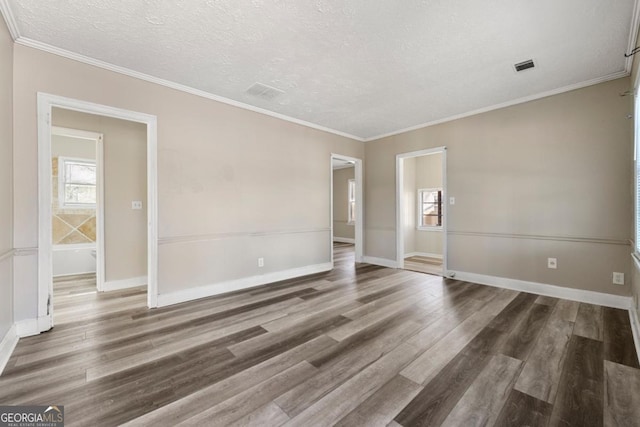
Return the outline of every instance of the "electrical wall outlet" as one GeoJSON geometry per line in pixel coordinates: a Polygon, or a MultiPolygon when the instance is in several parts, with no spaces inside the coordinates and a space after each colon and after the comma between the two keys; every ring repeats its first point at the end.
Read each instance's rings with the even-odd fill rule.
{"type": "Polygon", "coordinates": [[[613,272],[613,284],[620,285],[624,285],[624,273],[618,272],[613,272]]]}
{"type": "Polygon", "coordinates": [[[257,261],[258,267],[264,267],[264,258],[260,257],[257,261]]]}
{"type": "Polygon", "coordinates": [[[132,201],[132,209],[137,210],[141,210],[142,208],[142,201],[132,201]]]}
{"type": "Polygon", "coordinates": [[[557,259],[555,258],[548,258],[548,268],[551,269],[557,269],[557,259]]]}

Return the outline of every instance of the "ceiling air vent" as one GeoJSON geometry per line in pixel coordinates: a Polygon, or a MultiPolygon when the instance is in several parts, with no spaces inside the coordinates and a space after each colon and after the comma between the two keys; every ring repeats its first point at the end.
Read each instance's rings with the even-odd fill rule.
{"type": "Polygon", "coordinates": [[[260,83],[256,82],[250,87],[245,92],[253,96],[267,100],[272,100],[281,95],[285,93],[285,92],[279,89],[260,83]]]}
{"type": "Polygon", "coordinates": [[[536,67],[532,59],[531,59],[524,61],[513,65],[516,71],[517,72],[519,72],[536,67]]]}

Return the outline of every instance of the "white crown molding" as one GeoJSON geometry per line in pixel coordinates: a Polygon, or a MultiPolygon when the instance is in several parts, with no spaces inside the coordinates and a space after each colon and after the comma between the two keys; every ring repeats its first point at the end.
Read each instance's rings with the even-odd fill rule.
{"type": "Polygon", "coordinates": [[[5,21],[11,36],[14,41],[18,40],[20,37],[19,29],[11,8],[7,0],[0,0],[0,11],[5,21]]]}
{"type": "Polygon", "coordinates": [[[575,90],[617,79],[629,76],[629,72],[625,70],[586,81],[570,85],[506,102],[490,106],[464,113],[413,126],[388,133],[368,138],[363,138],[365,142],[373,141],[424,128],[456,120],[520,104],[575,90]]]}
{"type": "Polygon", "coordinates": [[[47,52],[52,54],[114,72],[125,75],[180,91],[250,111],[279,119],[303,126],[359,141],[363,143],[364,139],[350,134],[295,118],[220,96],[184,85],[159,78],[93,58],[63,49],[25,37],[20,37],[15,40],[17,44],[47,52]]]}
{"type": "MultiPolygon", "coordinates": [[[[628,76],[631,72],[634,57],[626,58],[624,70],[604,76],[521,98],[420,124],[372,137],[361,137],[257,107],[174,82],[159,78],[60,48],[25,37],[20,36],[16,21],[7,0],[0,0],[0,9],[15,43],[43,51],[93,66],[153,83],[173,89],[236,107],[329,133],[362,142],[369,142],[475,115],[532,101],[628,76]]],[[[640,28],[640,0],[635,0],[628,43],[627,51],[631,51],[637,43],[637,34],[640,28]]]]}
{"type": "MultiPolygon", "coordinates": [[[[636,47],[638,31],[640,30],[640,0],[634,0],[634,7],[632,15],[629,38],[628,37],[627,53],[632,51],[636,47]]],[[[625,59],[625,71],[630,74],[632,70],[633,62],[634,57],[632,56],[625,59]]]]}

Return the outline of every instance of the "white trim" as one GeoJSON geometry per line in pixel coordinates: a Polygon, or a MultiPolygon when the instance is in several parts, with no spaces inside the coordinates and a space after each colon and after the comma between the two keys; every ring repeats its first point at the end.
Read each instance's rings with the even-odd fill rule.
{"type": "Polygon", "coordinates": [[[61,244],[53,245],[52,249],[54,252],[61,251],[79,250],[96,249],[96,244],[94,243],[80,243],[76,244],[61,244]]]}
{"type": "Polygon", "coordinates": [[[464,118],[528,102],[591,86],[609,81],[629,76],[629,71],[621,71],[604,76],[555,89],[524,97],[502,103],[489,106],[463,113],[435,120],[372,137],[364,138],[364,142],[369,142],[432,126],[464,118]]]}
{"type": "Polygon", "coordinates": [[[636,350],[636,354],[640,363],[640,319],[637,311],[633,306],[629,311],[630,321],[632,332],[636,350]]]}
{"type": "Polygon", "coordinates": [[[51,125],[51,134],[53,135],[78,139],[84,139],[88,140],[95,141],[103,137],[103,134],[95,132],[77,129],[55,126],[51,125]]]}
{"type": "Polygon", "coordinates": [[[17,344],[19,339],[16,330],[16,325],[12,324],[0,343],[0,375],[1,375],[9,360],[17,344]]]}
{"type": "Polygon", "coordinates": [[[410,257],[417,256],[431,258],[439,259],[443,259],[443,255],[441,254],[430,253],[422,252],[412,252],[410,253],[405,253],[404,255],[405,259],[410,257]]]}
{"type": "Polygon", "coordinates": [[[368,256],[364,256],[362,262],[365,263],[394,269],[397,268],[397,262],[389,259],[368,256]]]}
{"type": "Polygon", "coordinates": [[[355,244],[355,240],[354,238],[350,238],[338,237],[334,236],[333,238],[333,242],[342,243],[348,243],[355,244]]]}
{"type": "Polygon", "coordinates": [[[14,248],[13,251],[13,256],[28,256],[37,255],[38,253],[38,248],[36,247],[34,248],[14,248]]]}
{"type": "Polygon", "coordinates": [[[25,37],[19,37],[14,42],[18,44],[50,53],[76,61],[149,82],[180,91],[257,113],[273,117],[282,120],[351,139],[358,141],[363,142],[363,138],[323,126],[247,104],[217,95],[198,89],[177,83],[156,77],[89,57],[25,37]]]}
{"type": "Polygon", "coordinates": [[[363,253],[364,247],[363,243],[364,235],[363,227],[364,219],[364,212],[365,204],[363,186],[363,160],[358,158],[348,156],[335,153],[331,153],[329,160],[330,182],[329,202],[330,216],[330,239],[329,243],[331,259],[331,264],[333,267],[333,237],[334,231],[333,222],[334,218],[333,213],[333,161],[334,159],[352,162],[354,165],[354,170],[356,209],[356,219],[355,224],[350,224],[354,227],[355,263],[363,262],[363,253]]]}
{"type": "Polygon", "coordinates": [[[15,251],[14,249],[10,249],[5,252],[1,254],[0,255],[0,262],[13,257],[15,253],[15,251]]]}
{"type": "Polygon", "coordinates": [[[131,278],[104,282],[102,291],[106,292],[125,289],[142,286],[147,284],[147,276],[141,276],[137,277],[131,278]]]}
{"type": "Polygon", "coordinates": [[[22,320],[15,323],[16,327],[16,335],[20,338],[37,335],[52,328],[52,324],[51,321],[50,316],[44,316],[42,317],[22,320]]]}
{"type": "Polygon", "coordinates": [[[8,0],[0,0],[0,11],[7,25],[10,34],[13,40],[15,41],[20,38],[20,34],[17,22],[10,6],[8,0]]]}
{"type": "Polygon", "coordinates": [[[217,240],[245,237],[259,237],[281,235],[288,235],[295,234],[329,232],[332,228],[309,228],[305,229],[277,230],[256,231],[238,232],[230,232],[206,234],[188,235],[178,236],[162,237],[158,239],[160,245],[185,243],[186,242],[193,242],[217,240]]]}
{"type": "MultiPolygon", "coordinates": [[[[404,193],[404,160],[408,158],[413,158],[427,155],[442,154],[442,183],[443,211],[442,226],[437,228],[437,231],[443,232],[443,245],[442,250],[443,254],[443,271],[447,271],[448,237],[448,216],[449,208],[448,201],[447,176],[447,150],[445,146],[419,150],[396,155],[396,225],[395,229],[396,237],[396,268],[404,269],[404,207],[402,201],[402,196],[404,193]]],[[[427,229],[420,229],[420,231],[427,231],[427,229]]]]}
{"type": "Polygon", "coordinates": [[[263,285],[293,278],[329,271],[333,268],[330,262],[308,266],[254,276],[207,285],[158,295],[158,307],[162,307],[203,298],[239,290],[263,285]]]}
{"type": "Polygon", "coordinates": [[[53,276],[54,278],[69,277],[84,275],[94,274],[97,272],[93,271],[89,271],[85,272],[78,272],[55,275],[53,276]]]}
{"type": "Polygon", "coordinates": [[[573,242],[602,244],[613,245],[632,246],[632,243],[630,239],[621,239],[605,238],[582,236],[543,235],[525,234],[501,233],[448,230],[449,235],[475,236],[480,237],[490,237],[514,239],[546,240],[549,241],[573,242]]]}
{"type": "MultiPolygon", "coordinates": [[[[148,274],[147,306],[152,308],[157,306],[157,293],[158,243],[157,234],[158,226],[157,203],[157,120],[156,116],[93,103],[39,92],[37,96],[38,152],[38,181],[39,215],[38,252],[38,314],[41,319],[47,319],[49,324],[39,331],[50,329],[53,325],[52,311],[48,310],[47,303],[49,296],[53,294],[52,271],[51,212],[51,193],[50,189],[51,173],[51,112],[54,107],[109,117],[146,124],[147,130],[147,224],[148,260],[147,264],[148,274]]],[[[43,327],[42,322],[38,322],[38,327],[43,327]]]]}
{"type": "Polygon", "coordinates": [[[539,283],[507,278],[466,272],[452,271],[447,271],[446,276],[464,281],[513,290],[581,302],[622,309],[629,310],[632,305],[632,298],[628,296],[622,296],[592,291],[571,288],[548,284],[539,283]]]}

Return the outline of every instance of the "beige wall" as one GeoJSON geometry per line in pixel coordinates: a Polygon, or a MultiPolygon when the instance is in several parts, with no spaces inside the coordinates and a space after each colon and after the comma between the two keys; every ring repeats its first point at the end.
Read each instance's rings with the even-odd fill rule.
{"type": "Polygon", "coordinates": [[[341,238],[355,239],[355,228],[353,224],[348,224],[348,181],[355,178],[355,167],[349,167],[347,168],[337,169],[333,170],[333,236],[341,238]]]}
{"type": "MultiPolygon", "coordinates": [[[[364,156],[363,143],[195,96],[22,46],[15,45],[15,162],[14,178],[21,183],[21,192],[15,198],[15,243],[17,247],[35,247],[37,243],[37,156],[36,93],[40,91],[154,115],[158,117],[159,291],[161,295],[231,280],[330,262],[330,170],[327,166],[332,152],[359,158],[364,156]],[[258,269],[256,259],[259,255],[265,258],[265,266],[258,269]],[[301,194],[314,194],[299,204],[301,194]]],[[[16,297],[20,318],[35,317],[37,309],[34,291],[38,286],[33,278],[16,297]]],[[[37,271],[37,256],[32,256],[24,267],[25,271],[37,271]]]]}
{"type": "Polygon", "coordinates": [[[630,98],[618,96],[630,87],[629,77],[570,92],[366,143],[365,220],[365,255],[395,260],[395,154],[442,146],[447,146],[448,195],[456,197],[456,204],[449,207],[449,269],[623,295],[630,295],[630,286],[611,285],[612,271],[630,273],[629,246],[632,200],[629,184],[632,177],[633,154],[629,122],[626,117],[631,111],[630,98]],[[546,269],[546,257],[558,258],[558,270],[546,269]]]}
{"type": "Polygon", "coordinates": [[[105,282],[147,276],[147,201],[146,136],[146,125],[138,123],[56,108],[53,113],[52,125],[94,132],[103,134],[103,140],[105,231],[105,282]],[[134,200],[143,202],[143,210],[131,210],[131,203],[134,200]]]}
{"type": "Polygon", "coordinates": [[[13,80],[13,43],[3,19],[0,18],[0,258],[0,342],[13,323],[13,281],[12,264],[13,238],[12,234],[13,226],[13,221],[12,146],[13,134],[12,127],[13,105],[13,94],[12,90],[13,80]]]}

